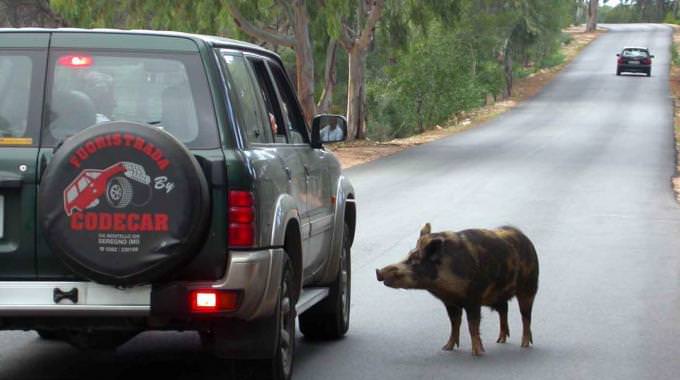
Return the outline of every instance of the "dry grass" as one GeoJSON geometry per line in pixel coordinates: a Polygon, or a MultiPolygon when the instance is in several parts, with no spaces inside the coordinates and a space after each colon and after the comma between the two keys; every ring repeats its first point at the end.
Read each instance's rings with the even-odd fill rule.
{"type": "MultiPolygon", "coordinates": [[[[676,198],[680,203],[680,67],[673,62],[670,71],[670,85],[671,91],[674,101],[674,131],[676,151],[676,172],[672,180],[673,188],[675,192],[676,198]]],[[[670,25],[674,28],[673,38],[674,48],[680,48],[680,27],[676,25],[670,25]]]]}
{"type": "Polygon", "coordinates": [[[577,56],[580,51],[594,40],[602,31],[591,33],[585,33],[584,27],[571,27],[564,31],[572,35],[572,40],[570,44],[563,46],[561,51],[565,58],[564,63],[551,68],[545,69],[521,79],[515,81],[512,97],[475,110],[471,112],[459,114],[452,118],[443,126],[437,126],[431,130],[411,137],[382,142],[377,142],[368,140],[360,141],[354,141],[335,145],[330,148],[341,161],[343,168],[347,168],[365,163],[383,157],[391,155],[408,148],[426,143],[472,128],[497,116],[515,107],[522,101],[534,96],[547,84],[569,63],[577,56]]]}

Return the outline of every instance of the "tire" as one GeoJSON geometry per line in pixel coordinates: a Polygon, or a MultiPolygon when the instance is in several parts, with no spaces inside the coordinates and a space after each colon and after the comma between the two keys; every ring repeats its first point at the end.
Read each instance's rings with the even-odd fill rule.
{"type": "Polygon", "coordinates": [[[112,208],[126,208],[131,202],[134,196],[132,185],[128,179],[122,176],[114,177],[108,182],[106,192],[106,198],[112,208]]]}
{"type": "Polygon", "coordinates": [[[620,76],[621,75],[621,71],[619,70],[617,70],[616,73],[617,76],[620,76]]]}
{"type": "Polygon", "coordinates": [[[292,378],[295,347],[295,325],[296,315],[294,297],[294,288],[295,284],[291,261],[286,259],[282,276],[279,298],[275,312],[277,337],[275,345],[276,349],[273,357],[269,359],[253,360],[239,360],[231,362],[233,378],[240,379],[244,378],[253,379],[288,380],[292,378]]]}
{"type": "Polygon", "coordinates": [[[76,275],[99,283],[118,286],[131,286],[162,281],[173,275],[176,269],[193,259],[203,246],[210,219],[210,193],[205,175],[194,155],[179,141],[171,135],[157,128],[130,122],[109,122],[88,128],[68,138],[54,154],[42,177],[38,192],[38,219],[43,233],[51,250],[76,275]],[[173,187],[161,189],[152,186],[152,178],[163,178],[173,187]]]}
{"type": "Polygon", "coordinates": [[[647,77],[651,77],[651,69],[647,71],[646,74],[647,77]]]}
{"type": "Polygon", "coordinates": [[[349,227],[345,222],[343,233],[343,242],[338,273],[336,280],[331,285],[329,291],[329,296],[324,300],[311,308],[300,316],[300,328],[305,337],[314,340],[336,340],[342,338],[347,332],[349,328],[351,295],[351,250],[349,236],[345,231],[349,231],[349,227]]]}

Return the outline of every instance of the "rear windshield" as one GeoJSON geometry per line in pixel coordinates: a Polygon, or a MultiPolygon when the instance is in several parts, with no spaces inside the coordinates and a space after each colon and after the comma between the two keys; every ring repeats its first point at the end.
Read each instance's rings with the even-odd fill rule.
{"type": "Polygon", "coordinates": [[[191,148],[214,148],[219,146],[215,117],[207,81],[200,58],[194,54],[168,54],[144,53],[68,51],[55,50],[51,55],[50,89],[48,97],[50,110],[45,145],[52,145],[90,126],[107,121],[129,121],[149,124],[165,130],[191,148]]]}
{"type": "Polygon", "coordinates": [[[37,84],[33,76],[40,78],[35,72],[39,71],[36,66],[45,66],[34,53],[11,51],[0,51],[0,138],[13,138],[30,137],[29,128],[31,121],[30,112],[32,92],[37,92],[37,84]]]}
{"type": "Polygon", "coordinates": [[[636,57],[645,58],[649,56],[649,55],[648,51],[644,50],[636,49],[627,49],[623,51],[623,56],[626,57],[636,57]]]}

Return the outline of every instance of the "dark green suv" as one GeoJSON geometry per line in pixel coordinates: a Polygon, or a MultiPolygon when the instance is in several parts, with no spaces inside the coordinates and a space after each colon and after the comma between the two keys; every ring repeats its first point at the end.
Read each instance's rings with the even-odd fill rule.
{"type": "Polygon", "coordinates": [[[345,140],[347,125],[342,116],[318,115],[309,130],[279,56],[258,46],[222,38],[163,32],[59,29],[0,29],[0,329],[37,330],[41,338],[65,340],[82,347],[117,346],[144,330],[195,330],[220,357],[240,359],[238,368],[258,371],[267,378],[288,379],[292,372],[296,316],[303,334],[314,339],[335,339],[344,336],[349,326],[350,284],[350,249],[354,236],[356,214],[353,185],[342,174],[338,161],[321,144],[345,140]]]}

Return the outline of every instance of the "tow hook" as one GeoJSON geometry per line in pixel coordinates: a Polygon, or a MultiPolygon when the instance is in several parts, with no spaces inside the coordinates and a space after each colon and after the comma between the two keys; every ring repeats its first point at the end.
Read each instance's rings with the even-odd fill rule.
{"type": "Polygon", "coordinates": [[[69,300],[74,304],[78,304],[78,288],[73,288],[68,291],[64,291],[58,288],[54,288],[53,293],[53,299],[54,303],[58,304],[64,299],[69,300]]]}

